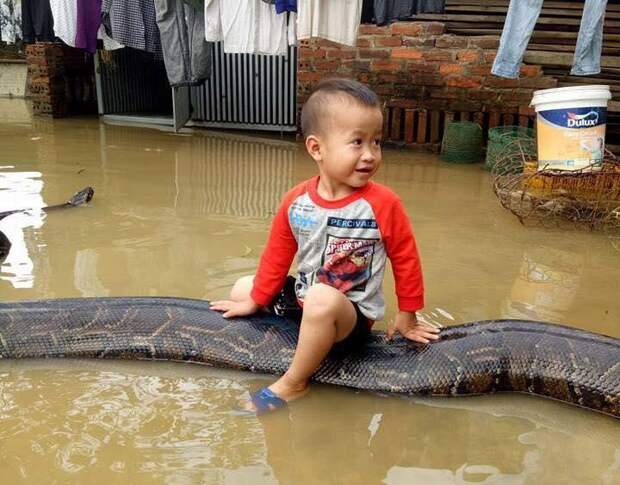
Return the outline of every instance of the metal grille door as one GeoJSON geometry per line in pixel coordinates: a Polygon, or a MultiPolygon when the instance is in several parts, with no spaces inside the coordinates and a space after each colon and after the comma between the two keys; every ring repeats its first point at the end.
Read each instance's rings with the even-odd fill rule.
{"type": "Polygon", "coordinates": [[[296,131],[296,89],[297,49],[290,46],[286,56],[274,56],[243,54],[225,54],[221,43],[213,44],[213,75],[203,86],[191,88],[192,119],[196,124],[215,127],[288,131],[296,131]]]}

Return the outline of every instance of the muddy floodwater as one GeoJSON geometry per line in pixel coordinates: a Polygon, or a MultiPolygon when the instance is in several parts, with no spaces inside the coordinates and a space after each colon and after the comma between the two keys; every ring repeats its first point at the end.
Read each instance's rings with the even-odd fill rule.
{"type": "MultiPolygon", "coordinates": [[[[263,418],[239,417],[231,413],[238,399],[271,379],[267,376],[183,364],[100,361],[0,361],[0,483],[174,484],[209,483],[356,484],[360,483],[419,484],[483,483],[488,484],[620,484],[620,428],[619,421],[593,412],[539,398],[515,395],[452,399],[424,399],[372,394],[328,386],[314,386],[308,396],[283,411],[263,418]]],[[[0,229],[13,244],[0,267],[0,300],[141,295],[218,299],[226,296],[236,278],[254,272],[280,197],[288,188],[315,173],[302,144],[286,138],[189,130],[178,135],[163,129],[105,124],[94,118],[34,119],[24,101],[0,99],[0,210],[35,208],[0,220],[0,229]],[[46,214],[36,208],[62,202],[87,184],[96,189],[93,201],[85,207],[46,214]]],[[[491,189],[491,177],[478,166],[449,165],[431,154],[386,149],[377,181],[391,186],[401,197],[412,220],[422,258],[426,287],[426,305],[421,318],[445,326],[483,319],[522,318],[556,322],[620,338],[620,252],[601,234],[524,227],[500,206],[491,189]]],[[[391,273],[386,274],[387,320],[394,316],[395,302],[391,273]]]]}

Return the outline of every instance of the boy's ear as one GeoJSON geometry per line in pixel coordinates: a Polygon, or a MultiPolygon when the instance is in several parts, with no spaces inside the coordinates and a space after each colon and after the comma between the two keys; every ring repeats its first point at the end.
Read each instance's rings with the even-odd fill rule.
{"type": "Polygon", "coordinates": [[[322,159],[321,148],[321,144],[319,138],[314,135],[309,135],[305,141],[306,148],[308,152],[313,159],[318,162],[322,159]]]}

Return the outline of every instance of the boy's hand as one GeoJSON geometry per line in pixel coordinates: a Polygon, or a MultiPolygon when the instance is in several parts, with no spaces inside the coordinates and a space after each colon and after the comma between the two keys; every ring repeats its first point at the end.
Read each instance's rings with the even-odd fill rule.
{"type": "Polygon", "coordinates": [[[226,318],[251,315],[257,312],[262,307],[250,299],[240,301],[236,301],[226,300],[214,301],[210,303],[210,308],[223,313],[223,317],[226,318]]]}
{"type": "Polygon", "coordinates": [[[404,337],[410,340],[426,344],[433,340],[439,339],[439,329],[422,323],[419,323],[415,312],[407,312],[399,311],[395,318],[393,326],[388,326],[387,334],[388,339],[392,339],[394,334],[398,332],[404,337]]]}

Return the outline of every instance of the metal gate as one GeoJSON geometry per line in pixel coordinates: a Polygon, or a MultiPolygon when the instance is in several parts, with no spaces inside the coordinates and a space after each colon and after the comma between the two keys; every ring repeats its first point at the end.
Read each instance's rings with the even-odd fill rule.
{"type": "MultiPolygon", "coordinates": [[[[199,87],[169,89],[170,97],[158,95],[162,83],[166,82],[163,61],[152,59],[153,67],[149,69],[150,79],[143,81],[144,75],[136,69],[135,56],[117,51],[109,52],[114,62],[97,62],[97,78],[99,113],[108,119],[172,124],[178,131],[183,125],[252,130],[296,131],[297,50],[296,46],[289,48],[286,56],[274,56],[243,54],[225,54],[221,42],[213,46],[213,72],[211,78],[199,87]],[[137,96],[150,102],[136,103],[137,96]],[[159,101],[154,106],[151,102],[159,97],[159,101]]],[[[144,71],[144,56],[140,57],[144,71]]]]}

